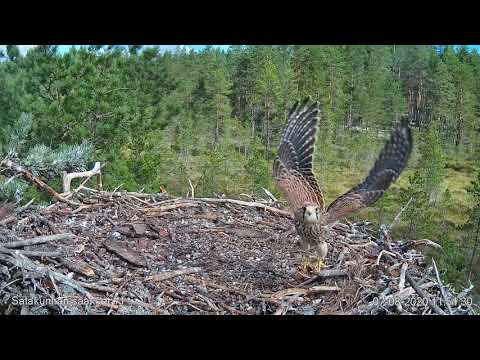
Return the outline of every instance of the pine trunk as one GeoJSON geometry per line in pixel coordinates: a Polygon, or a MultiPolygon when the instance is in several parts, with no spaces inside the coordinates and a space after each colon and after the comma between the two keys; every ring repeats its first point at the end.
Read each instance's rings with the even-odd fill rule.
{"type": "Polygon", "coordinates": [[[251,134],[252,140],[255,136],[255,124],[254,113],[254,109],[252,106],[251,119],[251,134]]]}
{"type": "Polygon", "coordinates": [[[266,149],[267,155],[270,148],[270,136],[269,131],[270,133],[269,124],[269,110],[268,97],[266,97],[265,100],[265,113],[266,111],[265,124],[266,142],[266,149]]]}
{"type": "Polygon", "coordinates": [[[455,146],[458,147],[461,141],[464,123],[463,102],[464,98],[463,95],[463,91],[461,91],[460,96],[460,111],[458,116],[457,129],[456,133],[455,146]]]}
{"type": "Polygon", "coordinates": [[[218,144],[219,142],[219,118],[218,107],[216,110],[216,118],[215,135],[215,143],[218,144]]]}

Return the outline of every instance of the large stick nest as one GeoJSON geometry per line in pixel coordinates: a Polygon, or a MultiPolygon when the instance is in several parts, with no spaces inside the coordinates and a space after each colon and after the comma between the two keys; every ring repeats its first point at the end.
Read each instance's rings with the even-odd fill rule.
{"type": "Polygon", "coordinates": [[[474,314],[469,295],[470,288],[458,294],[441,282],[436,266],[428,265],[419,249],[421,242],[402,242],[390,240],[387,228],[374,229],[370,223],[334,225],[335,239],[329,243],[328,268],[318,276],[299,271],[302,256],[292,219],[276,204],[231,201],[227,199],[179,199],[161,195],[96,192],[75,194],[84,203],[79,208],[60,201],[46,208],[17,209],[17,213],[0,221],[0,313],[47,314],[329,314],[474,314]]]}

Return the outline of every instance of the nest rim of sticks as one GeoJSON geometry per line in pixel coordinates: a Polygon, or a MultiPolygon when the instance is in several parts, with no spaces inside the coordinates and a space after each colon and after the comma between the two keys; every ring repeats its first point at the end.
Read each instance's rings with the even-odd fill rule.
{"type": "Polygon", "coordinates": [[[333,226],[334,241],[329,242],[328,268],[316,276],[298,271],[301,254],[290,213],[284,210],[273,199],[246,201],[222,198],[173,198],[164,193],[156,194],[95,190],[82,186],[72,194],[70,203],[60,201],[40,210],[24,207],[17,211],[14,221],[2,222],[0,226],[0,298],[0,313],[93,314],[277,314],[475,314],[476,305],[468,300],[472,286],[458,294],[441,281],[435,262],[427,266],[425,257],[415,246],[440,246],[430,240],[410,241],[391,241],[389,228],[383,224],[378,232],[368,223],[338,223],[333,226]],[[14,304],[15,297],[25,301],[14,304]]]}

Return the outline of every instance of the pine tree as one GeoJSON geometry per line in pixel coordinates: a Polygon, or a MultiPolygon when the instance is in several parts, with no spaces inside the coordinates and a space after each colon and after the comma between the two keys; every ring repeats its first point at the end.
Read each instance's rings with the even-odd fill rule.
{"type": "Polygon", "coordinates": [[[444,61],[440,59],[437,64],[436,67],[433,80],[433,95],[434,99],[433,108],[433,113],[434,121],[437,123],[441,130],[445,143],[453,143],[453,138],[455,123],[454,124],[455,118],[455,99],[456,89],[453,77],[444,61]]]}
{"type": "Polygon", "coordinates": [[[219,144],[224,128],[225,119],[231,116],[231,109],[229,97],[232,85],[225,67],[226,65],[220,51],[211,50],[207,55],[206,62],[207,63],[206,70],[204,77],[204,85],[208,118],[214,118],[213,134],[215,144],[219,144]]]}
{"type": "Polygon", "coordinates": [[[396,61],[398,72],[403,84],[404,92],[406,94],[407,110],[412,123],[420,127],[427,128],[431,120],[431,85],[432,59],[435,59],[437,55],[435,50],[432,46],[420,45],[414,46],[406,45],[396,46],[396,61]]]}
{"type": "Polygon", "coordinates": [[[442,54],[442,58],[447,66],[449,71],[452,75],[456,91],[453,109],[454,115],[453,142],[456,148],[463,144],[465,134],[470,133],[475,116],[475,110],[476,104],[475,102],[473,76],[472,69],[464,55],[460,53],[455,53],[454,47],[447,46],[442,54]]]}
{"type": "Polygon", "coordinates": [[[17,45],[7,45],[6,48],[7,57],[8,57],[10,61],[17,61],[20,56],[20,51],[17,45]]]}
{"type": "Polygon", "coordinates": [[[439,199],[441,186],[446,174],[445,165],[445,157],[439,137],[437,128],[432,126],[428,131],[424,132],[419,147],[419,151],[421,156],[419,165],[421,170],[422,184],[423,191],[428,194],[429,204],[434,203],[439,199]]]}
{"type": "Polygon", "coordinates": [[[407,233],[408,237],[414,239],[432,237],[435,231],[436,227],[434,220],[435,216],[434,208],[430,204],[429,195],[425,190],[425,180],[420,171],[416,171],[413,175],[409,177],[409,185],[406,191],[402,193],[401,199],[401,203],[406,204],[411,197],[412,199],[411,205],[405,210],[403,217],[407,225],[408,229],[407,233]]]}
{"type": "Polygon", "coordinates": [[[401,203],[406,203],[413,197],[412,203],[405,212],[405,218],[409,226],[409,235],[416,238],[432,236],[436,237],[440,235],[436,222],[438,211],[440,204],[441,185],[446,175],[445,168],[445,159],[439,139],[437,130],[433,127],[422,134],[419,146],[420,157],[418,169],[409,178],[409,188],[401,195],[401,203]]]}
{"type": "Polygon", "coordinates": [[[461,145],[466,135],[471,134],[476,118],[476,99],[473,92],[473,84],[472,79],[473,77],[472,70],[467,63],[460,63],[456,73],[457,79],[457,98],[456,107],[457,127],[456,131],[455,144],[457,147],[461,145]]]}
{"type": "Polygon", "coordinates": [[[272,138],[272,124],[274,124],[276,115],[275,110],[280,98],[280,81],[278,75],[278,69],[273,58],[273,48],[268,46],[260,47],[257,53],[257,62],[258,76],[256,84],[257,101],[263,111],[263,136],[266,154],[270,151],[272,138]]]}

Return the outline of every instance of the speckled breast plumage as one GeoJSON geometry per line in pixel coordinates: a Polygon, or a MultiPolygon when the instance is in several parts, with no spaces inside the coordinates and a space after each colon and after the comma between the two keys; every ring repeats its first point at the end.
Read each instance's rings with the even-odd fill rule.
{"type": "Polygon", "coordinates": [[[317,223],[309,224],[304,222],[301,213],[300,213],[295,216],[295,227],[304,245],[313,247],[318,245],[326,241],[329,235],[328,226],[322,226],[321,223],[317,223]]]}

